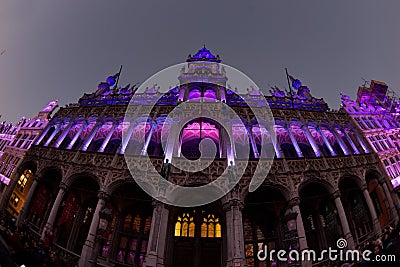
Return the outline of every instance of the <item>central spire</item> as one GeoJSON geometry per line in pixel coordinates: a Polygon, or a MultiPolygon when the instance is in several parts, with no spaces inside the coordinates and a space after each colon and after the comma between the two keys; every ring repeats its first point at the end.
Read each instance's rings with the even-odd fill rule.
{"type": "Polygon", "coordinates": [[[202,61],[216,62],[219,63],[221,62],[219,55],[216,56],[211,53],[211,52],[204,46],[194,55],[192,57],[190,53],[187,59],[187,62],[202,61]]]}

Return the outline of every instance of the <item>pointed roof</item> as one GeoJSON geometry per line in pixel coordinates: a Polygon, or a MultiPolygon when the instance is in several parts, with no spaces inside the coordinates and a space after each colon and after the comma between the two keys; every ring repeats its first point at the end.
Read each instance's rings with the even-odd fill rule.
{"type": "Polygon", "coordinates": [[[221,61],[219,55],[215,56],[205,47],[205,44],[196,54],[192,56],[191,57],[190,53],[187,59],[187,62],[202,61],[207,61],[220,63],[221,61]]]}

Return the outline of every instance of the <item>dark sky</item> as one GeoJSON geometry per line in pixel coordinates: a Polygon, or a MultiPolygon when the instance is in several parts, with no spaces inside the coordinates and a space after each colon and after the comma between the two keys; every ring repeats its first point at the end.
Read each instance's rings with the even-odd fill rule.
{"type": "Polygon", "coordinates": [[[363,82],[361,78],[382,80],[388,83],[392,90],[399,92],[400,80],[400,2],[396,0],[337,0],[333,1],[307,0],[218,1],[214,0],[193,1],[77,0],[60,1],[48,0],[0,0],[0,50],[6,51],[0,58],[0,113],[3,119],[15,121],[23,116],[33,117],[49,100],[58,99],[62,105],[76,101],[85,92],[93,92],[99,82],[118,71],[120,64],[124,66],[120,84],[141,82],[165,67],[184,61],[189,53],[194,53],[205,44],[214,53],[220,55],[224,63],[243,71],[261,87],[267,88],[269,84],[284,87],[286,83],[284,71],[285,67],[311,89],[314,96],[324,97],[332,108],[339,108],[339,93],[343,91],[354,97],[357,89],[363,82]]]}

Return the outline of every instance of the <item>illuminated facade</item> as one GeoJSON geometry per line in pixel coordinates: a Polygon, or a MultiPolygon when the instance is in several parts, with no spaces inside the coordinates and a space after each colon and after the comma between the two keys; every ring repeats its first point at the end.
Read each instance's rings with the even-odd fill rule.
{"type": "Polygon", "coordinates": [[[22,118],[12,129],[13,136],[12,140],[5,139],[0,142],[6,141],[3,154],[0,159],[0,176],[1,182],[0,189],[1,205],[2,209],[7,209],[8,212],[15,216],[19,213],[25,198],[29,191],[30,186],[33,180],[32,170],[24,170],[18,177],[16,177],[14,181],[9,180],[12,174],[24,157],[26,152],[33,143],[36,138],[46,126],[50,119],[50,115],[55,109],[58,106],[57,101],[52,101],[32,119],[22,118]],[[9,186],[10,182],[13,186],[14,190],[11,191],[9,186]],[[9,202],[5,201],[9,198],[9,202]]]}
{"type": "Polygon", "coordinates": [[[368,88],[366,85],[359,87],[356,101],[352,100],[346,95],[342,95],[342,106],[353,118],[366,139],[377,154],[385,167],[388,179],[398,193],[400,189],[400,100],[396,99],[395,95],[390,93],[386,84],[382,82],[372,80],[368,88]]]}
{"type": "MultiPolygon", "coordinates": [[[[268,128],[260,122],[256,122],[238,93],[226,87],[227,81],[219,59],[204,47],[196,54],[188,57],[186,68],[181,71],[179,82],[190,82],[170,89],[151,110],[146,106],[147,100],[161,96],[156,87],[146,89],[144,93],[133,95],[136,88],[112,88],[112,82],[102,82],[94,93],[86,94],[76,103],[60,109],[36,140],[14,176],[29,175],[35,177],[17,220],[28,219],[43,238],[48,230],[54,230],[55,242],[72,258],[79,259],[80,266],[86,266],[92,257],[100,212],[105,206],[111,210],[112,220],[104,235],[106,240],[97,259],[105,265],[124,266],[236,266],[287,266],[276,261],[259,262],[256,255],[265,244],[272,248],[288,249],[296,246],[300,249],[312,248],[318,250],[335,244],[339,237],[347,238],[350,248],[381,232],[382,227],[399,219],[377,158],[346,112],[331,112],[323,99],[314,98],[307,87],[296,84],[294,95],[290,97],[278,88],[272,89],[270,97],[250,88],[247,94],[256,103],[269,103],[275,120],[274,127],[268,128]],[[149,155],[156,170],[161,170],[165,159],[178,163],[182,156],[193,159],[199,158],[199,143],[206,138],[212,141],[217,149],[212,164],[200,172],[191,173],[172,168],[168,179],[174,183],[189,186],[203,185],[222,175],[228,166],[228,155],[232,155],[237,169],[245,169],[244,175],[234,189],[221,199],[207,205],[195,208],[177,208],[154,200],[140,189],[127,169],[123,153],[129,153],[135,157],[134,163],[143,170],[143,175],[154,175],[154,168],[145,164],[141,155],[149,155]],[[181,133],[175,127],[185,119],[168,120],[166,115],[181,103],[193,100],[200,96],[206,99],[204,104],[214,105],[220,101],[225,102],[240,116],[245,125],[230,122],[234,143],[227,142],[226,133],[215,121],[202,117],[185,123],[181,133]],[[248,188],[262,148],[267,147],[275,152],[275,160],[266,180],[255,192],[249,193],[248,188]],[[192,77],[205,70],[215,82],[211,84],[190,83],[192,77]],[[138,119],[124,120],[125,109],[132,98],[139,104],[133,107],[138,119]],[[297,214],[294,231],[289,224],[290,214],[297,214]],[[241,146],[250,146],[250,154],[241,153],[241,146]],[[270,138],[270,131],[275,131],[277,140],[270,138]],[[123,142],[122,136],[127,136],[128,142],[123,142]]],[[[309,266],[311,262],[304,262],[302,266],[309,266]]]]}
{"type": "Polygon", "coordinates": [[[5,149],[14,139],[19,125],[21,121],[16,125],[14,125],[11,123],[4,122],[0,124],[0,158],[3,154],[5,149]]]}

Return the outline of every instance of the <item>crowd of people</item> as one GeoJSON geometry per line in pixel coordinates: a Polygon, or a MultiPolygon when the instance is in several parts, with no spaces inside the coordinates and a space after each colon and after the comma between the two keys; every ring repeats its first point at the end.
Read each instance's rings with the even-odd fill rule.
{"type": "Polygon", "coordinates": [[[388,266],[389,267],[400,267],[400,223],[396,226],[392,225],[387,227],[382,230],[382,234],[377,237],[370,239],[359,245],[355,249],[359,251],[359,259],[349,256],[350,259],[339,260],[335,261],[325,261],[317,265],[317,267],[384,267],[388,266]],[[366,258],[362,258],[364,254],[366,258]]]}
{"type": "MultiPolygon", "coordinates": [[[[31,229],[27,221],[22,222],[17,228],[16,223],[14,218],[5,213],[0,213],[0,266],[4,267],[27,266],[25,267],[33,266],[76,267],[77,263],[61,257],[56,253],[53,243],[53,236],[51,231],[47,231],[43,240],[40,236],[31,229]]],[[[367,250],[371,252],[366,254],[370,260],[369,262],[361,257],[359,260],[339,262],[324,262],[315,266],[324,267],[330,266],[335,267],[363,267],[386,266],[395,266],[400,267],[400,223],[396,226],[389,226],[384,229],[379,237],[366,241],[355,248],[359,251],[361,256],[367,250]]]]}
{"type": "Polygon", "coordinates": [[[42,239],[33,231],[31,229],[25,220],[19,227],[15,227],[15,219],[5,213],[0,214],[0,266],[4,267],[27,266],[25,267],[42,266],[51,267],[49,266],[71,267],[77,264],[73,262],[70,262],[66,259],[61,258],[55,251],[55,247],[53,245],[53,239],[51,230],[47,232],[44,239],[42,239]]]}

